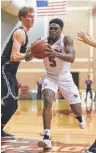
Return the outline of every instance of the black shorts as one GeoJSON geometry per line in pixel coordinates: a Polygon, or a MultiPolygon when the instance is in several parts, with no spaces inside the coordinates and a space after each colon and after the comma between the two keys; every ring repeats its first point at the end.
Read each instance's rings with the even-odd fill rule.
{"type": "Polygon", "coordinates": [[[13,99],[17,100],[15,99],[18,99],[18,87],[17,80],[15,75],[11,75],[13,74],[9,72],[1,72],[1,96],[2,100],[7,99],[10,95],[13,99]]]}

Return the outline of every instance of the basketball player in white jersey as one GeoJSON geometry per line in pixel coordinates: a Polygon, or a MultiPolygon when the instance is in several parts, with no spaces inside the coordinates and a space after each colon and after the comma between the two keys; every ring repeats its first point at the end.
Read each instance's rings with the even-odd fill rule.
{"type": "Polygon", "coordinates": [[[44,78],[42,86],[42,92],[44,99],[43,118],[44,133],[44,137],[42,141],[38,142],[38,146],[44,148],[44,149],[48,149],[52,148],[52,146],[50,137],[50,133],[52,114],[52,103],[54,99],[55,95],[59,89],[64,97],[68,102],[71,108],[74,113],[77,120],[79,124],[80,128],[85,128],[85,121],[83,116],[82,115],[81,100],[79,94],[79,92],[75,84],[74,84],[72,76],[70,72],[70,63],[73,63],[75,59],[75,52],[74,48],[73,41],[69,36],[65,36],[61,34],[62,32],[64,23],[63,22],[61,19],[55,18],[56,19],[52,19],[49,23],[49,34],[48,38],[41,38],[44,39],[48,42],[49,45],[47,49],[46,47],[46,55],[49,57],[44,58],[44,63],[47,73],[44,78]]]}

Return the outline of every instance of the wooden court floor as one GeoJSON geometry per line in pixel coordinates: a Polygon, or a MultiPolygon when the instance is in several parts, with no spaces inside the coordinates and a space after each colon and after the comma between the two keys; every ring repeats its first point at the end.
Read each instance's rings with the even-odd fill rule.
{"type": "MultiPolygon", "coordinates": [[[[67,104],[68,103],[64,101],[60,101],[58,102],[54,102],[53,107],[53,112],[52,127],[51,132],[53,148],[51,152],[56,153],[83,153],[86,148],[91,144],[93,143],[95,138],[96,138],[96,114],[95,110],[90,113],[86,113],[86,111],[84,111],[84,115],[87,123],[87,125],[85,129],[81,129],[79,128],[76,120],[74,117],[74,115],[70,110],[67,104]]],[[[16,135],[16,140],[12,140],[4,142],[2,142],[2,149],[1,147],[2,153],[44,153],[44,151],[37,146],[38,141],[42,139],[43,130],[42,121],[42,107],[43,109],[42,101],[21,100],[18,102],[19,106],[19,107],[17,111],[12,118],[8,124],[6,125],[5,130],[16,135]]]]}

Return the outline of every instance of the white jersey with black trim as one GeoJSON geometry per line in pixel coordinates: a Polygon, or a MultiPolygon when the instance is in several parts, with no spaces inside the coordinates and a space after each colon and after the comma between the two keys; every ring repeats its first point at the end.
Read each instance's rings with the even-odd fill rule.
{"type": "MultiPolygon", "coordinates": [[[[47,72],[47,74],[54,76],[56,76],[60,75],[60,72],[70,72],[70,63],[62,60],[56,57],[46,57],[42,60],[44,61],[45,68],[47,72]]],[[[58,40],[51,46],[55,51],[63,53],[64,51],[64,35],[61,34],[60,38],[58,39],[60,40],[58,40]]],[[[47,38],[42,37],[41,39],[48,41],[47,38]]]]}

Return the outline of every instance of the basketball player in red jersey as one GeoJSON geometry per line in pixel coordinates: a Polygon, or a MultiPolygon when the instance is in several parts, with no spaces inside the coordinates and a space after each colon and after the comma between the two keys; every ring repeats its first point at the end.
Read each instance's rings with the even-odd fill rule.
{"type": "MultiPolygon", "coordinates": [[[[84,42],[84,43],[96,48],[96,41],[92,40],[91,36],[88,34],[82,33],[84,32],[79,32],[78,35],[78,40],[84,42]]],[[[88,150],[85,151],[85,153],[96,153],[96,139],[95,142],[90,146],[88,150]]]]}
{"type": "Polygon", "coordinates": [[[19,10],[18,17],[21,22],[21,25],[14,30],[7,43],[2,55],[1,60],[1,96],[3,103],[1,106],[1,115],[2,113],[1,120],[1,138],[3,138],[3,140],[11,138],[14,138],[14,135],[6,133],[4,130],[4,128],[7,123],[11,118],[13,114],[14,114],[18,107],[18,102],[17,104],[18,98],[18,85],[16,77],[16,75],[20,61],[25,59],[27,61],[32,59],[32,56],[28,56],[32,54],[30,54],[30,50],[28,50],[27,54],[26,51],[28,42],[28,38],[27,33],[33,25],[34,21],[34,10],[32,7],[28,6],[24,7],[19,10]]]}
{"type": "Polygon", "coordinates": [[[70,72],[70,63],[73,63],[75,59],[75,51],[73,41],[69,36],[65,36],[61,34],[63,29],[63,26],[64,24],[62,20],[58,18],[54,18],[56,19],[52,19],[49,23],[49,34],[48,38],[41,38],[47,41],[49,45],[47,49],[46,47],[46,55],[49,57],[44,58],[44,62],[45,68],[47,72],[44,78],[42,85],[42,92],[44,99],[43,118],[44,133],[44,137],[42,141],[38,142],[38,146],[43,148],[46,149],[51,149],[52,147],[50,136],[51,123],[52,115],[52,103],[54,99],[55,95],[59,89],[63,96],[67,101],[75,115],[75,117],[77,120],[80,127],[81,128],[85,128],[85,124],[86,125],[84,117],[82,115],[81,100],[79,94],[79,92],[76,85],[74,84],[72,76],[70,72]]]}

